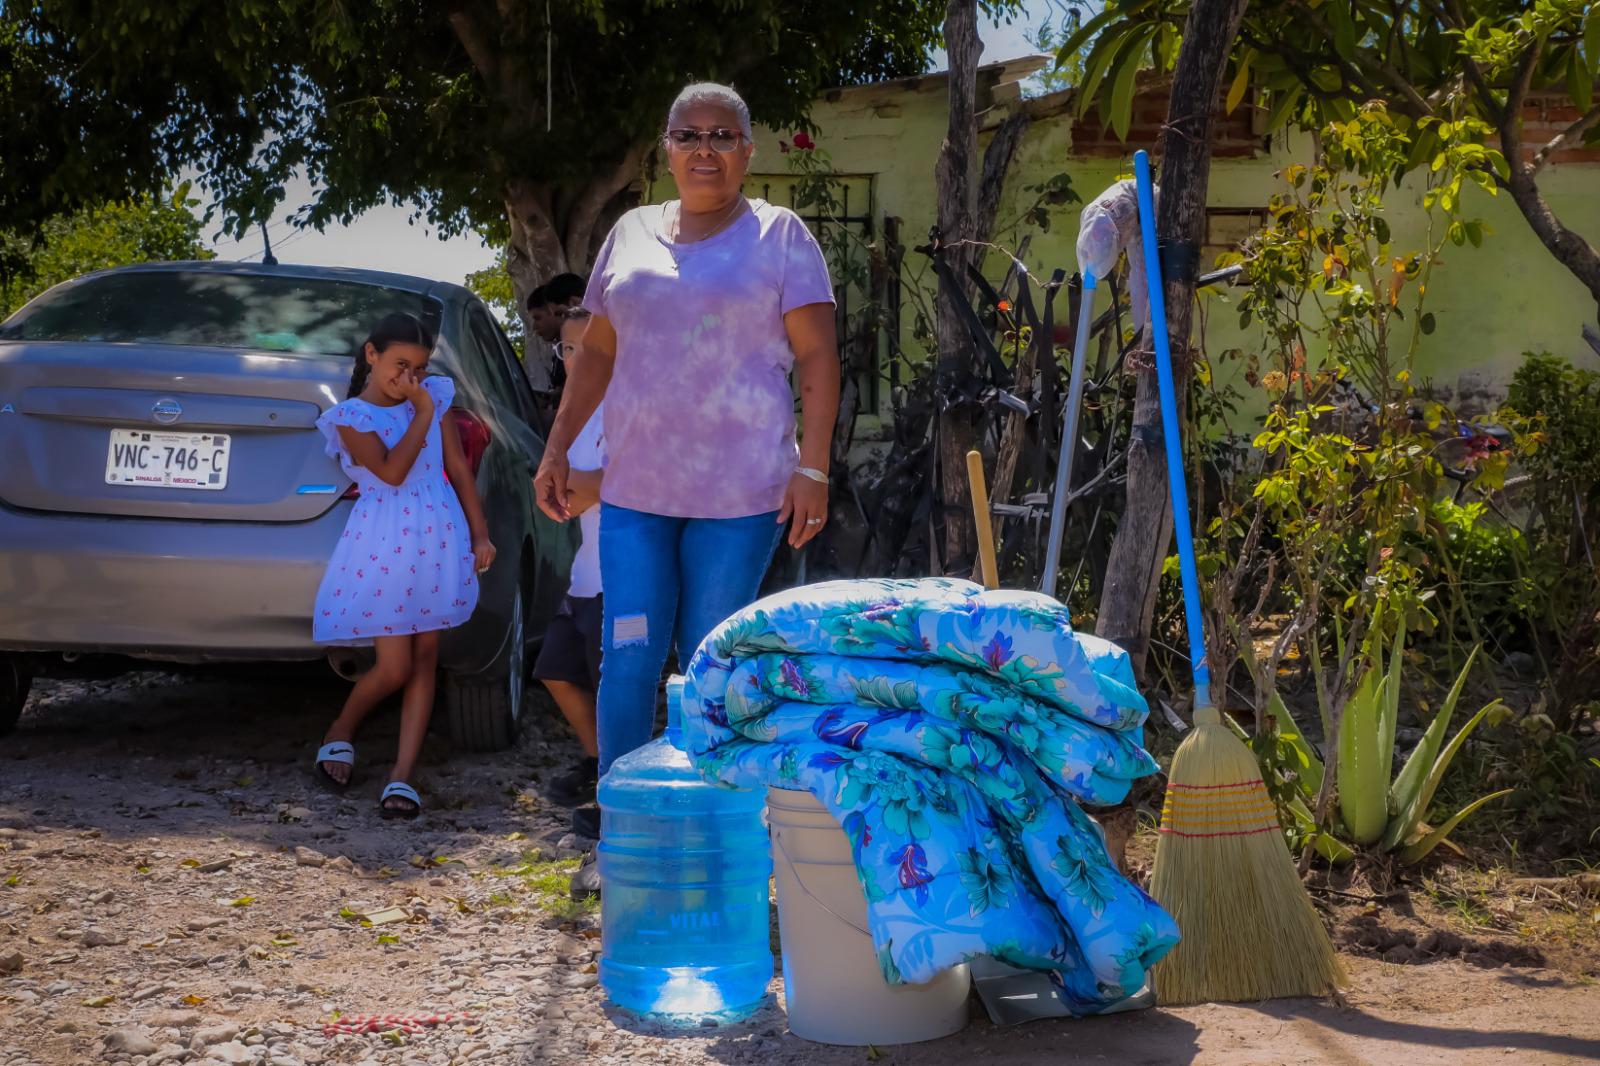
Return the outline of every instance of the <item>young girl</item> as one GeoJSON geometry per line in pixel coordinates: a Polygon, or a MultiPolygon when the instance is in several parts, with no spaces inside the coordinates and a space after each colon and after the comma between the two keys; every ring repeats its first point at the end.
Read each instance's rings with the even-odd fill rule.
{"type": "Polygon", "coordinates": [[[356,483],[361,493],[330,561],[316,599],[312,633],[320,644],[375,645],[376,665],[359,679],[316,756],[315,771],[328,786],[341,791],[350,783],[356,755],[351,742],[362,721],[384,698],[404,687],[398,751],[379,801],[384,818],[417,816],[422,800],[410,783],[433,704],[439,631],[466,623],[477,603],[477,574],[486,571],[497,553],[489,540],[474,477],[455,434],[442,431],[442,421],[455,391],[451,379],[424,375],[435,339],[414,316],[397,313],[384,317],[357,352],[347,399],[317,419],[329,452],[356,483]]]}

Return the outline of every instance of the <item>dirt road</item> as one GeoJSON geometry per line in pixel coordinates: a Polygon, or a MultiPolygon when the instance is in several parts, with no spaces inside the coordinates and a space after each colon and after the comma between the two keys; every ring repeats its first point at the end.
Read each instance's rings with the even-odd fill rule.
{"type": "Polygon", "coordinates": [[[572,749],[530,728],[517,750],[494,757],[451,755],[443,740],[431,745],[420,787],[431,809],[421,824],[382,823],[374,799],[392,740],[392,720],[379,721],[357,745],[369,777],[343,798],[315,789],[305,767],[343,688],[318,676],[272,671],[244,676],[137,675],[110,682],[41,682],[18,731],[0,744],[0,1066],[94,1063],[367,1064],[688,1063],[1195,1063],[1237,1066],[1286,1063],[1535,1064],[1600,1061],[1600,987],[1553,970],[1481,968],[1458,960],[1403,966],[1352,958],[1355,986],[1343,1004],[1306,1001],[1191,1008],[997,1030],[978,1016],[963,1035],[935,1044],[868,1051],[814,1046],[786,1034],[780,1000],[741,1027],[663,1035],[607,1014],[595,985],[596,918],[561,902],[572,849],[562,847],[562,820],[539,797],[539,777],[564,764],[572,749]],[[408,1035],[390,1020],[359,1036],[326,1028],[367,1014],[439,1016],[408,1035]]]}

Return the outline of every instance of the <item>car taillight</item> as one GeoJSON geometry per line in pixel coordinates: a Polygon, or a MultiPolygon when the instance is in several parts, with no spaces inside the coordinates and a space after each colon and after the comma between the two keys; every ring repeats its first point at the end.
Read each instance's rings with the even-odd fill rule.
{"type": "Polygon", "coordinates": [[[478,472],[482,459],[492,440],[488,427],[479,417],[469,411],[452,407],[449,412],[450,419],[457,432],[464,455],[475,477],[478,472]]]}
{"type": "Polygon", "coordinates": [[[340,497],[340,499],[351,500],[360,499],[360,493],[359,486],[353,482],[340,497]]]}

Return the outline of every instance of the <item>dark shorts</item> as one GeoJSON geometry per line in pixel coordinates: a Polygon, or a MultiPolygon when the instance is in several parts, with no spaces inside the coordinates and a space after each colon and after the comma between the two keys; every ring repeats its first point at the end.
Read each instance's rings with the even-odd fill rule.
{"type": "Polygon", "coordinates": [[[555,617],[550,623],[533,671],[534,679],[566,682],[597,692],[600,678],[601,640],[603,616],[603,597],[579,598],[565,597],[555,617]]]}

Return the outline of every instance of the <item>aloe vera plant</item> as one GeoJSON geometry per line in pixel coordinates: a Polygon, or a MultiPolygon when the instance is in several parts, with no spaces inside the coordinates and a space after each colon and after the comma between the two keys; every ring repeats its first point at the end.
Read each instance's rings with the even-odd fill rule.
{"type": "Polygon", "coordinates": [[[1303,736],[1278,692],[1271,691],[1266,709],[1273,728],[1262,738],[1252,738],[1236,721],[1225,719],[1241,739],[1252,746],[1279,787],[1270,787],[1292,845],[1309,845],[1325,859],[1338,865],[1356,857],[1351,844],[1395,853],[1402,863],[1417,863],[1439,845],[1462,821],[1483,806],[1514,791],[1508,788],[1476,799],[1434,828],[1423,821],[1446,771],[1469,735],[1501,702],[1495,699],[1482,708],[1446,743],[1446,737],[1478,648],[1474,648],[1430,725],[1398,774],[1391,775],[1394,757],[1404,633],[1398,633],[1387,656],[1380,645],[1370,649],[1371,665],[1345,706],[1336,758],[1339,803],[1327,827],[1318,827],[1313,810],[1326,770],[1316,750],[1303,736]]]}
{"type": "Polygon", "coordinates": [[[1462,821],[1486,804],[1513,791],[1509,788],[1477,798],[1436,827],[1425,826],[1424,818],[1449,765],[1469,735],[1501,701],[1495,700],[1481,708],[1446,744],[1445,738],[1478,648],[1474,648],[1435,717],[1397,775],[1391,776],[1394,755],[1404,632],[1397,633],[1386,664],[1381,643],[1374,648],[1371,666],[1345,707],[1338,747],[1338,782],[1339,814],[1352,842],[1394,852],[1403,864],[1417,863],[1441,843],[1462,821]]]}

